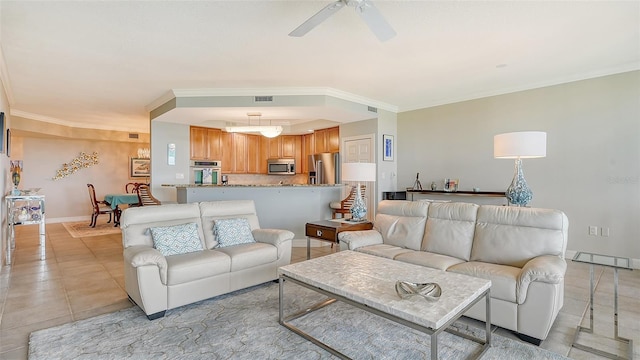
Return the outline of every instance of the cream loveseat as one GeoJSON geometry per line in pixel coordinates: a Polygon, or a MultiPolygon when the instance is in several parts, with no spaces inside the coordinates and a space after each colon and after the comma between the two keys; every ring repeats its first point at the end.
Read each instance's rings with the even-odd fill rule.
{"type": "Polygon", "coordinates": [[[166,310],[240,289],[277,279],[277,267],[290,263],[293,233],[286,230],[260,229],[254,203],[250,200],[238,200],[137,207],[127,209],[122,213],[121,224],[124,252],[125,286],[128,295],[145,313],[150,320],[164,316],[166,310]],[[161,250],[166,253],[181,252],[185,253],[164,256],[161,250]],[[245,243],[235,245],[240,240],[245,243]]]}
{"type": "MultiPolygon", "coordinates": [[[[568,234],[568,219],[564,213],[557,210],[472,204],[468,203],[431,203],[423,201],[398,201],[384,200],[379,203],[373,230],[346,232],[339,233],[341,250],[348,249],[442,270],[475,276],[491,280],[491,323],[514,331],[523,339],[537,345],[546,338],[557,314],[563,305],[564,277],[566,270],[565,254],[568,234]]],[[[480,320],[485,321],[485,302],[479,302],[464,315],[480,320]]]]}

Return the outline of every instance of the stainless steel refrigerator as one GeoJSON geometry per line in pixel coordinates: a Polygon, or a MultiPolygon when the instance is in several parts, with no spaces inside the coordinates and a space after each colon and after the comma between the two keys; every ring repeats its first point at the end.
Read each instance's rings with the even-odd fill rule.
{"type": "Polygon", "coordinates": [[[320,154],[309,155],[309,184],[335,184],[340,183],[340,153],[318,153],[320,154]]]}

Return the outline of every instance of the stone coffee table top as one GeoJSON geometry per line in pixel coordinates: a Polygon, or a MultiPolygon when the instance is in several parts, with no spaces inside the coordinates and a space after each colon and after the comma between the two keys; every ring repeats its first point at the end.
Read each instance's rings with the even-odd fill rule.
{"type": "Polygon", "coordinates": [[[462,309],[476,299],[491,286],[491,281],[461,274],[451,273],[353,251],[343,251],[337,253],[285,266],[279,268],[279,273],[319,288],[423,326],[436,330],[460,313],[462,309]],[[443,289],[439,301],[429,302],[420,297],[412,297],[408,299],[400,299],[395,290],[395,284],[397,280],[419,283],[435,282],[443,289]]]}

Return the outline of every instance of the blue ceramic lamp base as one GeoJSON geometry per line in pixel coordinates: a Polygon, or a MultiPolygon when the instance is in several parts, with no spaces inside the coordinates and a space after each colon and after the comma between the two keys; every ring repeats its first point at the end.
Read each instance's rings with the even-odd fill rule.
{"type": "Polygon", "coordinates": [[[522,162],[519,158],[515,160],[515,172],[514,177],[512,181],[505,194],[510,204],[516,206],[527,206],[532,199],[533,194],[531,190],[528,186],[524,177],[522,169],[522,162]]]}

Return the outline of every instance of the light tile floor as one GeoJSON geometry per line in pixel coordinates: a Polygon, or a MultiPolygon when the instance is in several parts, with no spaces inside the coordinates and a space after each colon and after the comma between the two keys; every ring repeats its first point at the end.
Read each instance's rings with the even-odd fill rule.
{"type": "MultiPolygon", "coordinates": [[[[17,227],[17,237],[13,265],[4,267],[0,273],[0,359],[26,359],[28,352],[28,337],[30,332],[114,311],[131,306],[124,289],[121,236],[119,234],[80,238],[72,238],[61,224],[47,224],[47,260],[39,260],[37,226],[17,227]]],[[[547,339],[540,346],[573,359],[602,359],[597,356],[571,347],[576,325],[581,321],[583,326],[588,326],[589,266],[569,261],[565,284],[565,303],[547,339]]],[[[634,339],[634,357],[640,358],[640,271],[619,271],[620,336],[634,339]]],[[[595,332],[608,337],[613,337],[613,270],[596,267],[595,332]]],[[[591,345],[595,344],[610,352],[620,352],[620,347],[615,342],[594,338],[586,334],[580,337],[581,342],[591,345]]],[[[293,248],[292,262],[304,261],[306,257],[306,248],[293,248]]],[[[312,248],[312,257],[323,256],[333,251],[329,246],[312,248]]],[[[511,332],[498,328],[495,333],[517,340],[511,332]]]]}

